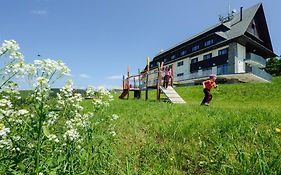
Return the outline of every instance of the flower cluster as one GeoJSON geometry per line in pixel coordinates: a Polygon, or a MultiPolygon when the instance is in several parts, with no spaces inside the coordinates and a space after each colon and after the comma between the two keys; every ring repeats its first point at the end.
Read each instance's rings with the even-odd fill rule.
{"type": "Polygon", "coordinates": [[[109,106],[111,101],[113,100],[113,97],[110,92],[103,87],[101,87],[97,89],[94,89],[94,94],[93,103],[95,110],[99,110],[109,106]]]}
{"type": "Polygon", "coordinates": [[[95,92],[94,87],[90,86],[86,89],[86,92],[85,97],[88,98],[94,98],[95,94],[95,92]]]}
{"type": "Polygon", "coordinates": [[[43,74],[46,76],[44,77],[49,77],[53,76],[54,73],[61,73],[63,75],[69,75],[70,71],[70,69],[60,60],[57,61],[49,59],[44,59],[42,60],[36,60],[34,61],[34,65],[37,70],[37,71],[39,74],[43,74]]]}
{"type": "MultiPolygon", "coordinates": [[[[11,165],[16,168],[7,174],[20,174],[22,165],[26,165],[25,173],[35,171],[37,175],[49,172],[46,167],[54,166],[59,156],[63,165],[55,168],[65,167],[59,171],[67,174],[65,169],[72,166],[76,169],[81,169],[81,167],[76,168],[79,165],[72,163],[80,156],[80,152],[86,147],[90,150],[95,147],[93,140],[96,127],[101,127],[108,132],[105,133],[115,136],[116,135],[114,122],[120,117],[116,114],[104,116],[101,109],[105,109],[109,105],[113,98],[109,91],[102,88],[98,89],[88,88],[86,94],[93,99],[93,112],[86,112],[81,105],[83,99],[81,94],[75,92],[73,88],[73,84],[71,80],[67,81],[64,87],[62,87],[55,97],[52,96],[51,86],[54,81],[70,73],[68,67],[60,60],[56,61],[51,59],[35,60],[33,64],[25,64],[22,54],[18,51],[20,46],[13,40],[9,41],[5,41],[0,49],[0,56],[7,56],[11,61],[0,70],[0,145],[1,152],[0,156],[9,161],[0,164],[5,169],[10,169],[11,165]],[[28,80],[31,84],[33,89],[24,95],[17,90],[17,85],[13,79],[19,77],[23,77],[23,80],[28,80]],[[50,158],[48,161],[42,157],[50,158]],[[101,122],[103,125],[96,124],[101,122]],[[29,154],[31,150],[33,154],[29,154]],[[17,157],[16,162],[14,158],[17,157]]],[[[88,153],[93,155],[93,152],[88,153]]]]}
{"type": "Polygon", "coordinates": [[[4,42],[0,48],[0,56],[8,55],[9,57],[9,58],[13,59],[17,59],[21,61],[23,61],[23,55],[18,51],[20,48],[16,41],[14,40],[4,40],[4,42]]]}

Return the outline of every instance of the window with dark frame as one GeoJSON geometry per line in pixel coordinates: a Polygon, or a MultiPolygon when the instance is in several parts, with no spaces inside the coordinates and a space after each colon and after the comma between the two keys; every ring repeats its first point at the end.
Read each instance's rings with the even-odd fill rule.
{"type": "Polygon", "coordinates": [[[200,46],[199,48],[199,45],[196,45],[192,47],[192,52],[199,50],[200,46]]]}
{"type": "Polygon", "coordinates": [[[195,58],[191,59],[191,64],[196,63],[198,62],[198,58],[195,58]]]}
{"type": "Polygon", "coordinates": [[[184,65],[184,61],[181,61],[177,63],[178,68],[179,67],[184,65]]]}
{"type": "Polygon", "coordinates": [[[205,48],[206,47],[211,45],[214,44],[214,40],[212,39],[211,39],[207,41],[205,42],[204,43],[205,48]]]}
{"type": "Polygon", "coordinates": [[[222,49],[218,51],[218,55],[224,55],[228,54],[228,48],[224,48],[226,49],[222,49]]]}
{"type": "Polygon", "coordinates": [[[184,73],[181,73],[177,74],[177,77],[181,77],[184,76],[184,73]]]}
{"type": "Polygon", "coordinates": [[[183,50],[180,55],[183,56],[187,54],[187,51],[185,50],[183,50]]]}
{"type": "Polygon", "coordinates": [[[172,60],[176,58],[176,55],[172,55],[171,57],[171,61],[172,60]]]}
{"type": "Polygon", "coordinates": [[[203,56],[203,60],[211,59],[212,57],[212,53],[208,53],[210,54],[207,54],[203,56]]]}

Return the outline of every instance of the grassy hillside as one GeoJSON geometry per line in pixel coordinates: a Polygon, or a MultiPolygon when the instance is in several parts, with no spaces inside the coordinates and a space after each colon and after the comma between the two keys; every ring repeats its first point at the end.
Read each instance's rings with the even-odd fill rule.
{"type": "MultiPolygon", "coordinates": [[[[108,114],[114,113],[120,116],[116,126],[117,135],[114,140],[110,141],[108,149],[114,155],[114,159],[108,160],[112,168],[112,172],[102,172],[100,173],[119,174],[281,174],[281,133],[276,132],[274,128],[281,128],[281,115],[280,102],[281,76],[273,79],[273,83],[263,84],[237,84],[219,85],[218,89],[213,90],[213,101],[209,107],[204,107],[199,105],[203,97],[202,86],[184,87],[175,88],[178,92],[185,100],[188,103],[184,105],[177,105],[155,101],[156,97],[155,92],[150,91],[150,101],[128,99],[130,100],[120,100],[116,99],[108,110],[108,114]]],[[[91,104],[85,101],[85,108],[89,107],[91,104]]]]}

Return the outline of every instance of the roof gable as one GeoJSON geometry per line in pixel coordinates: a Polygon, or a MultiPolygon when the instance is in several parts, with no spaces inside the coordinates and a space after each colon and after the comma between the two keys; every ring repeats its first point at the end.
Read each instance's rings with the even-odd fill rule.
{"type": "Polygon", "coordinates": [[[271,40],[269,33],[265,16],[262,6],[263,5],[261,5],[258,10],[254,17],[248,26],[246,31],[246,35],[249,34],[253,36],[255,40],[270,50],[273,51],[271,40]]]}
{"type": "Polygon", "coordinates": [[[154,60],[156,60],[164,55],[169,52],[181,47],[186,44],[191,43],[209,34],[213,33],[223,38],[228,41],[245,35],[250,34],[255,34],[252,36],[257,38],[253,41],[256,41],[260,43],[258,44],[261,44],[272,52],[273,52],[271,41],[262,4],[260,3],[242,11],[242,20],[241,19],[240,15],[241,13],[238,13],[233,16],[232,20],[227,22],[221,23],[219,23],[198,34],[193,36],[186,40],[162,52],[158,54],[154,57],[154,60]],[[248,32],[250,31],[253,24],[254,24],[256,28],[254,32],[248,32]],[[223,26],[226,30],[217,30],[218,28],[222,28],[223,26]],[[262,41],[262,43],[260,42],[259,41],[262,41]]]}

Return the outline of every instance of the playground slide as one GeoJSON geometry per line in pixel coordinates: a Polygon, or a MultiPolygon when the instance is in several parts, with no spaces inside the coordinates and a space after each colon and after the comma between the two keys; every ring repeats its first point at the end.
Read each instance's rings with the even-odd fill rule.
{"type": "Polygon", "coordinates": [[[173,88],[174,87],[169,86],[168,88],[165,88],[161,86],[160,88],[163,93],[164,93],[171,103],[182,104],[186,103],[173,88]]]}

